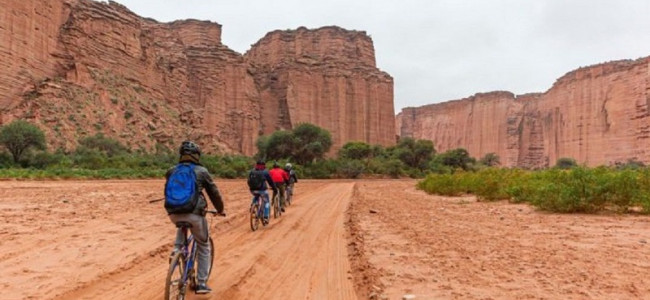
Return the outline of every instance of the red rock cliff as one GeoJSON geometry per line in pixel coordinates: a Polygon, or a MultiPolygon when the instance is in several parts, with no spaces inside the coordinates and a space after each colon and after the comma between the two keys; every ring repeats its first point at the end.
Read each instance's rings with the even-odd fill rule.
{"type": "Polygon", "coordinates": [[[534,168],[554,165],[558,158],[570,157],[590,166],[607,165],[634,159],[650,164],[650,85],[650,57],[633,61],[617,61],[579,69],[562,76],[546,93],[515,96],[507,92],[481,94],[465,99],[415,108],[405,108],[397,117],[397,131],[399,135],[433,140],[438,152],[460,147],[466,148],[473,157],[480,157],[491,152],[498,154],[503,165],[534,168]]]}
{"type": "Polygon", "coordinates": [[[198,141],[209,151],[254,154],[256,137],[275,128],[288,128],[300,122],[312,122],[331,130],[337,145],[352,138],[375,143],[388,143],[382,136],[394,133],[379,126],[386,123],[393,127],[392,77],[375,69],[372,42],[365,34],[338,29],[308,30],[299,28],[294,35],[294,44],[313,48],[303,52],[313,56],[309,62],[323,67],[317,68],[303,68],[305,56],[295,54],[296,48],[274,46],[250,51],[257,54],[255,59],[247,59],[221,43],[221,25],[211,22],[191,20],[162,23],[139,17],[115,2],[103,3],[85,0],[60,0],[54,1],[28,0],[20,1],[10,0],[0,13],[0,102],[2,106],[2,124],[17,118],[29,119],[44,128],[51,147],[73,148],[78,138],[100,132],[115,138],[134,148],[152,149],[157,145],[175,147],[181,140],[190,138],[198,141]],[[271,92],[263,79],[275,77],[287,78],[280,87],[289,93],[271,92]],[[351,129],[346,128],[347,122],[353,114],[359,124],[351,129]],[[295,66],[277,69],[278,64],[295,66]],[[305,92],[318,96],[302,97],[305,92]],[[280,102],[287,109],[278,109],[280,102]],[[260,61],[263,56],[270,62],[260,61]]]}
{"type": "Polygon", "coordinates": [[[246,59],[250,64],[261,96],[263,109],[262,128],[265,135],[279,129],[287,129],[304,122],[312,123],[329,130],[332,134],[335,150],[345,142],[353,140],[385,145],[395,144],[394,128],[393,91],[393,81],[392,77],[376,68],[372,39],[363,32],[345,30],[337,27],[324,27],[316,30],[300,29],[289,31],[275,31],[268,34],[254,45],[245,55],[246,59]]]}

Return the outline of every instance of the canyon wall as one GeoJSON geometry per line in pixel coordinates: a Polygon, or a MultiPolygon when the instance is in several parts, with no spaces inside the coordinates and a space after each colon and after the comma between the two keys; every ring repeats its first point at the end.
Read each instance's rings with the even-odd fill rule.
{"type": "Polygon", "coordinates": [[[324,27],[314,31],[303,28],[293,31],[275,31],[268,34],[254,45],[244,56],[252,67],[256,83],[259,88],[263,107],[262,130],[265,135],[277,129],[288,129],[298,124],[308,122],[329,130],[333,138],[333,148],[339,148],[345,141],[361,141],[374,144],[391,145],[395,144],[393,97],[393,81],[392,77],[376,68],[372,39],[363,32],[343,30],[337,27],[324,27]]]}
{"type": "Polygon", "coordinates": [[[441,152],[460,147],[466,148],[473,157],[479,158],[492,151],[500,156],[502,165],[530,168],[540,168],[554,165],[558,158],[569,157],[589,166],[606,165],[626,162],[631,159],[650,164],[650,114],[649,57],[636,60],[616,61],[578,69],[563,76],[545,93],[516,96],[508,92],[498,92],[478,94],[465,99],[413,108],[405,108],[397,117],[397,135],[433,140],[437,151],[441,152]]]}
{"type": "MultiPolygon", "coordinates": [[[[301,29],[282,32],[283,37],[292,36],[289,47],[275,45],[253,47],[245,57],[221,43],[221,25],[206,21],[190,20],[162,23],[139,17],[117,2],[104,3],[86,0],[10,0],[0,13],[0,103],[2,107],[1,124],[16,119],[26,119],[44,128],[50,148],[74,149],[79,138],[99,133],[118,139],[131,148],[151,150],[161,145],[172,149],[184,139],[195,139],[209,152],[252,154],[256,152],[255,143],[260,134],[267,134],[276,129],[289,129],[300,122],[310,122],[332,131],[336,146],[350,140],[362,140],[372,143],[391,144],[384,136],[395,134],[384,125],[393,126],[392,77],[376,69],[372,41],[365,33],[330,27],[312,30],[301,29]],[[282,84],[271,84],[273,78],[282,78],[282,84]],[[311,57],[306,67],[304,54],[311,57]],[[346,125],[360,123],[349,130],[346,125]]],[[[267,45],[279,31],[268,35],[255,45],[267,45]]]]}

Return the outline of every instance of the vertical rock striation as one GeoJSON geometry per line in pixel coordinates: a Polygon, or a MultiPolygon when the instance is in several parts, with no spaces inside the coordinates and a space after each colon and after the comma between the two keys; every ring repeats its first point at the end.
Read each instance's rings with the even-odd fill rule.
{"type": "Polygon", "coordinates": [[[332,134],[335,149],[341,146],[344,142],[353,140],[384,145],[395,144],[394,127],[393,92],[393,81],[392,77],[376,68],[372,40],[364,32],[350,31],[333,26],[310,30],[304,28],[288,31],[273,31],[256,43],[244,56],[250,64],[260,93],[263,114],[262,119],[262,133],[267,134],[279,129],[288,129],[300,123],[309,122],[329,130],[332,134]]]}
{"type": "Polygon", "coordinates": [[[491,152],[498,154],[503,165],[533,168],[545,167],[555,164],[558,158],[570,157],[590,166],[609,165],[633,159],[650,164],[650,114],[649,110],[650,100],[650,57],[636,60],[616,61],[578,69],[563,76],[545,93],[516,96],[507,92],[481,93],[466,99],[414,108],[406,108],[397,116],[397,131],[399,135],[433,140],[438,152],[460,147],[466,148],[472,156],[479,157],[491,152]]]}

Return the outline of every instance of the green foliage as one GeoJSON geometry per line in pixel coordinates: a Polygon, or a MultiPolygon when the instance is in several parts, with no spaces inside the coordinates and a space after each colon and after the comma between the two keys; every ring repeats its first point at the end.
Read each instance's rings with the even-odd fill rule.
{"type": "Polygon", "coordinates": [[[83,138],[79,140],[80,148],[83,148],[91,150],[96,150],[105,154],[109,157],[112,157],[120,154],[124,154],[128,152],[128,149],[118,141],[109,137],[105,137],[101,132],[93,136],[83,138]]]}
{"type": "Polygon", "coordinates": [[[577,163],[575,159],[571,158],[559,158],[556,163],[555,167],[562,169],[569,169],[573,168],[577,166],[577,163]]]}
{"type": "Polygon", "coordinates": [[[276,160],[284,159],[288,158],[300,164],[306,164],[318,159],[322,159],[332,145],[332,141],[330,133],[326,130],[312,124],[307,123],[303,123],[294,128],[292,131],[277,131],[269,136],[263,136],[259,138],[256,143],[258,149],[257,158],[276,160]]]}
{"type": "Polygon", "coordinates": [[[409,167],[422,170],[427,169],[430,162],[435,154],[435,150],[432,142],[428,140],[416,140],[409,137],[401,138],[396,146],[389,149],[393,157],[396,157],[409,167]]]}
{"type": "Polygon", "coordinates": [[[495,153],[487,153],[484,157],[479,160],[479,163],[485,166],[491,167],[500,165],[500,160],[499,156],[495,153]]]}
{"type": "Polygon", "coordinates": [[[45,149],[45,137],[43,132],[36,126],[23,120],[16,120],[9,124],[4,126],[0,130],[0,144],[4,146],[11,154],[15,163],[18,163],[25,152],[31,148],[41,149],[45,149]]]}
{"type": "Polygon", "coordinates": [[[365,170],[365,166],[363,162],[359,160],[345,159],[339,161],[337,169],[337,173],[344,178],[354,178],[352,179],[358,178],[362,174],[363,174],[365,170]]]}
{"type": "Polygon", "coordinates": [[[568,170],[556,168],[540,171],[527,171],[512,169],[485,168],[477,172],[458,172],[451,174],[431,174],[418,183],[418,188],[436,194],[455,196],[467,193],[475,194],[479,200],[491,200],[508,199],[513,202],[527,202],[543,210],[568,213],[582,212],[591,213],[606,210],[624,212],[635,206],[642,207],[645,213],[650,213],[650,169],[628,169],[618,170],[614,168],[601,167],[595,168],[575,167],[568,170]]]}
{"type": "Polygon", "coordinates": [[[336,160],[326,159],[328,160],[320,160],[314,161],[304,165],[304,177],[308,178],[323,179],[328,179],[333,178],[333,175],[337,173],[338,164],[336,160]]]}
{"type": "Polygon", "coordinates": [[[275,160],[292,157],[294,153],[294,149],[296,148],[295,138],[293,133],[289,131],[275,131],[266,141],[266,153],[265,157],[269,159],[275,159],[275,160]]]}
{"type": "Polygon", "coordinates": [[[470,157],[468,151],[462,148],[458,148],[451,150],[447,151],[436,156],[435,159],[436,163],[452,168],[459,168],[465,170],[470,170],[475,162],[476,162],[474,158],[470,157]]]}
{"type": "Polygon", "coordinates": [[[332,145],[331,134],[326,130],[312,124],[307,123],[303,123],[294,128],[293,133],[296,148],[292,156],[293,160],[300,164],[305,164],[311,162],[315,159],[321,158],[328,152],[332,145]]]}
{"type": "Polygon", "coordinates": [[[369,158],[374,155],[373,150],[377,149],[372,147],[368,144],[363,142],[347,142],[339,151],[339,158],[344,159],[352,159],[357,160],[369,158]]]}

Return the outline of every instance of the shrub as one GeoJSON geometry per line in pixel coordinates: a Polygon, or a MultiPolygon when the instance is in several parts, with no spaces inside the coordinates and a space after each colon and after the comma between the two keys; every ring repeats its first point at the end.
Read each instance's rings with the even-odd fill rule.
{"type": "Polygon", "coordinates": [[[347,159],[339,161],[337,168],[337,173],[339,177],[346,178],[350,178],[354,179],[359,177],[365,171],[365,167],[363,163],[358,160],[347,159]]]}
{"type": "Polygon", "coordinates": [[[571,158],[559,158],[556,163],[555,167],[562,169],[569,169],[577,166],[577,163],[575,159],[571,158]]]}

